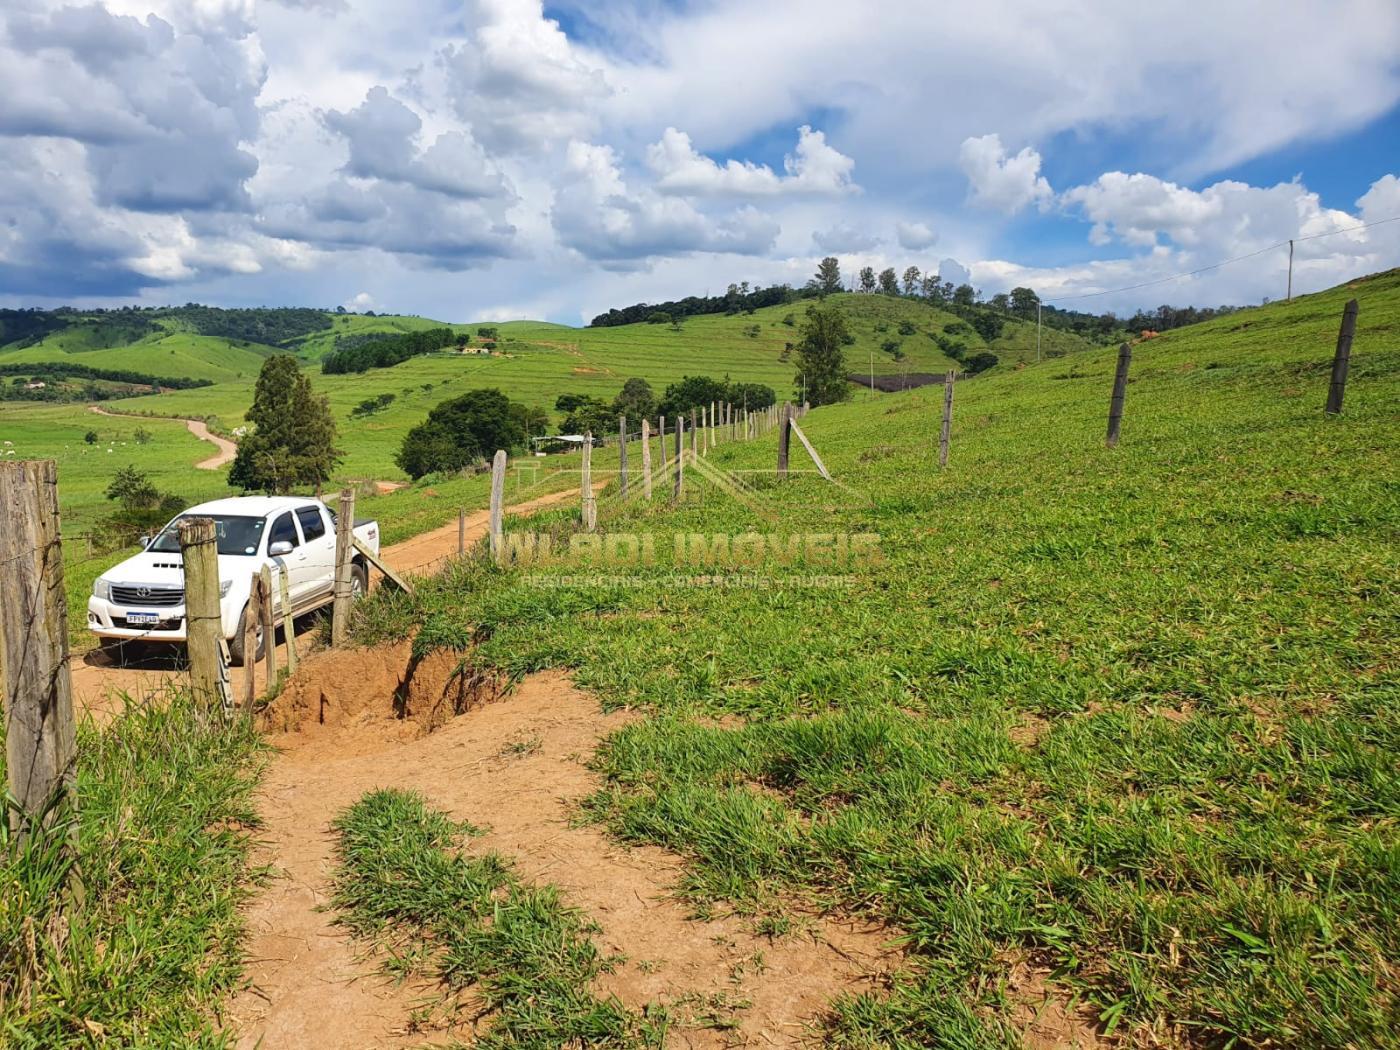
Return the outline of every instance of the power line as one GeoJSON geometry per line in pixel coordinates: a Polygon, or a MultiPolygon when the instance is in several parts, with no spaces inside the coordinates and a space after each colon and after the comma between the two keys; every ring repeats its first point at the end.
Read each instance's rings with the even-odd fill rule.
{"type": "MultiPolygon", "coordinates": [[[[1233,263],[1250,259],[1288,245],[1290,241],[1284,240],[1249,253],[1217,262],[1203,267],[1132,285],[1082,294],[1053,297],[1042,300],[1043,304],[1079,300],[1117,293],[1137,290],[1208,272],[1233,263]]],[[[1368,223],[1312,235],[1296,237],[1292,241],[1312,240],[1362,230],[1392,222],[1400,221],[1400,214],[1368,223]]]]}

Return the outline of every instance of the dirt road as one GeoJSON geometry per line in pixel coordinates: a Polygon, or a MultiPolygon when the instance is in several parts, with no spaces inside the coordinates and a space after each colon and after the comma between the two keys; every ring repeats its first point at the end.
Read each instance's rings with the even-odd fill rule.
{"type": "MultiPolygon", "coordinates": [[[[196,464],[197,469],[216,470],[233,461],[237,452],[237,445],[233,442],[210,432],[204,421],[193,419],[183,419],[190,433],[203,440],[214,444],[218,450],[216,454],[196,464]]],[[[109,417],[122,416],[129,418],[150,418],[137,415],[111,412],[97,405],[93,405],[88,408],[93,413],[109,417]]]]}
{"type": "MultiPolygon", "coordinates": [[[[105,722],[122,707],[121,693],[134,697],[150,695],[184,672],[183,649],[173,647],[151,647],[147,653],[128,660],[124,666],[115,666],[98,650],[72,656],[71,671],[74,702],[79,710],[89,711],[99,722],[105,722]]],[[[458,524],[454,522],[384,549],[383,556],[390,567],[400,574],[428,575],[444,560],[456,555],[458,547],[458,524]]],[[[508,508],[508,514],[529,514],[541,508],[578,498],[573,489],[540,497],[508,508]]],[[[466,518],[465,540],[468,547],[485,534],[489,523],[488,511],[477,511],[466,518]]],[[[314,616],[297,622],[296,644],[301,655],[315,642],[314,616]]],[[[231,671],[234,696],[242,696],[244,669],[234,667],[231,671]]],[[[286,668],[287,655],[285,638],[277,652],[277,667],[286,668]]],[[[257,669],[256,690],[261,695],[266,680],[262,666],[257,669]]]]}

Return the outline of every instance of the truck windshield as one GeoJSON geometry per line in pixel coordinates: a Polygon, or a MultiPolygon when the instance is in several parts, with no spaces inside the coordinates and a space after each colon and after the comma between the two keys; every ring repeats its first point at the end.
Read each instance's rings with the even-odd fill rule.
{"type": "MultiPolygon", "coordinates": [[[[214,516],[218,555],[250,556],[256,554],[265,526],[265,519],[261,517],[227,516],[214,516]]],[[[170,523],[156,538],[147,549],[159,553],[179,553],[178,523],[196,516],[184,515],[170,523]]]]}

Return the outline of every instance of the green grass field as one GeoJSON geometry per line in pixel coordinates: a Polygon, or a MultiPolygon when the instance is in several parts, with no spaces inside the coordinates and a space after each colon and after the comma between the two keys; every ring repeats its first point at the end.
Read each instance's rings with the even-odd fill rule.
{"type": "MultiPolygon", "coordinates": [[[[700,909],[734,907],[775,929],[796,902],[884,919],[910,948],[905,968],[888,990],[838,999],[827,1021],[827,1046],[1020,1046],[1009,966],[1028,959],[1051,970],[1055,994],[1107,1033],[1140,1045],[1400,1047],[1400,692],[1394,672],[1400,635],[1400,479],[1395,452],[1400,384],[1400,271],[1342,288],[1167,334],[1136,348],[1121,446],[1106,450],[1103,434],[1115,353],[1102,349],[974,379],[957,388],[950,468],[937,469],[938,389],[815,411],[802,424],[844,489],[805,471],[784,482],[746,474],[769,520],[691,472],[682,505],[605,502],[604,533],[657,535],[658,565],[589,565],[590,580],[571,562],[502,570],[464,562],[408,597],[383,593],[361,607],[359,640],[398,639],[417,629],[417,648],[474,646],[471,659],[508,677],[564,666],[606,705],[633,705],[647,716],[607,739],[592,761],[605,780],[588,811],[624,842],[660,844],[687,858],[681,889],[700,909]],[[668,552],[673,535],[878,533],[881,560],[845,567],[817,555],[745,569],[764,586],[677,586],[668,552]],[[1354,294],[1362,303],[1344,415],[1322,413],[1342,302],[1354,294]],[[839,591],[801,585],[811,572],[844,576],[839,591]]],[[[772,436],[711,452],[711,467],[771,470],[772,436]]],[[[732,575],[701,563],[681,572],[732,575]]]]}

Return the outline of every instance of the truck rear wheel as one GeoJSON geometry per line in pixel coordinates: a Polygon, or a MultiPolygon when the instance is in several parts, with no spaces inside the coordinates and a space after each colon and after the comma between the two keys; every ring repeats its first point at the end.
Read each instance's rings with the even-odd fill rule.
{"type": "Polygon", "coordinates": [[[357,600],[368,593],[368,570],[363,563],[356,562],[351,565],[351,594],[352,600],[357,600]]]}
{"type": "MultiPolygon", "coordinates": [[[[247,655],[245,651],[246,627],[251,608],[250,604],[245,605],[238,622],[239,626],[234,636],[228,643],[231,665],[236,666],[244,666],[247,655]]],[[[255,650],[252,659],[253,664],[263,658],[265,646],[264,634],[261,623],[254,623],[255,650]]]]}

